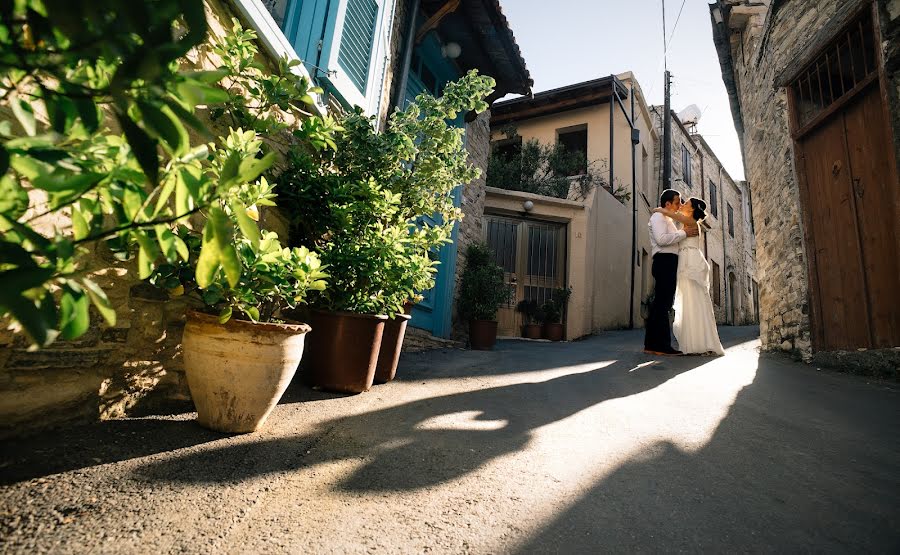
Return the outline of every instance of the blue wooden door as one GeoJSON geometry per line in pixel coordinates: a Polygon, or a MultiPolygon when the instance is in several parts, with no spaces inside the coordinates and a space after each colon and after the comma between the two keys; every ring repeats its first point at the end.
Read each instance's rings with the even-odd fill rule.
{"type": "MultiPolygon", "coordinates": [[[[428,331],[438,337],[449,337],[451,330],[451,323],[454,285],[456,269],[458,226],[455,225],[451,235],[451,242],[431,254],[433,260],[437,260],[439,264],[434,288],[428,291],[419,292],[425,297],[413,310],[411,325],[428,331]]],[[[441,55],[439,43],[432,34],[416,47],[412,59],[405,98],[406,103],[412,102],[418,94],[426,91],[437,96],[442,92],[444,84],[459,77],[458,71],[441,55]]],[[[454,204],[459,207],[461,196],[461,186],[453,192],[454,204]]],[[[422,222],[432,224],[437,223],[436,219],[425,217],[422,222]]],[[[462,114],[455,124],[459,126],[465,125],[462,114]]]]}

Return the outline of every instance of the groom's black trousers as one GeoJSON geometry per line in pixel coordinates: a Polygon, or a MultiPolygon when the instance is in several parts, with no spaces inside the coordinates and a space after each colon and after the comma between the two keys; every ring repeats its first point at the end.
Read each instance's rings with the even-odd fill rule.
{"type": "Polygon", "coordinates": [[[656,351],[663,351],[671,349],[671,335],[669,313],[674,303],[678,258],[677,254],[659,253],[653,257],[652,268],[652,274],[655,280],[654,300],[651,304],[645,330],[645,348],[656,351]]]}

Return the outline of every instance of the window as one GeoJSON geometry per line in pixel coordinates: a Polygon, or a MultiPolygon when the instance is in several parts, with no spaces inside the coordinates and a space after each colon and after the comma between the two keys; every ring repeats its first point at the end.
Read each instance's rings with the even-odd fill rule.
{"type": "Polygon", "coordinates": [[[752,293],[752,285],[751,287],[752,280],[749,274],[747,276],[748,289],[748,293],[752,293]]]}
{"type": "Polygon", "coordinates": [[[712,271],[712,284],[713,300],[716,306],[721,306],[721,282],[720,267],[715,261],[711,261],[712,271]]]}
{"type": "Polygon", "coordinates": [[[728,231],[732,238],[735,236],[734,229],[734,215],[732,206],[726,202],[727,206],[727,215],[728,231]]]}
{"type": "Polygon", "coordinates": [[[587,173],[587,130],[586,126],[580,126],[580,128],[563,130],[558,130],[558,143],[565,148],[566,152],[580,152],[583,159],[583,163],[581,167],[571,171],[568,175],[582,175],[587,173]]]}
{"type": "Polygon", "coordinates": [[[338,62],[345,71],[350,79],[360,92],[365,94],[373,43],[377,26],[378,6],[375,0],[348,0],[342,37],[338,57],[338,62]]]}
{"type": "Polygon", "coordinates": [[[492,143],[492,151],[505,161],[509,162],[521,153],[522,139],[521,135],[513,138],[499,140],[492,143]]]}
{"type": "Polygon", "coordinates": [[[711,212],[714,217],[718,217],[718,193],[716,184],[713,181],[709,181],[709,197],[711,212]]]}
{"type": "Polygon", "coordinates": [[[650,159],[646,147],[642,147],[642,170],[645,196],[652,202],[656,195],[652,188],[653,180],[652,171],[650,165],[650,159]]]}
{"type": "Polygon", "coordinates": [[[692,185],[692,178],[691,155],[686,145],[682,144],[682,174],[684,182],[688,185],[692,185]]]}

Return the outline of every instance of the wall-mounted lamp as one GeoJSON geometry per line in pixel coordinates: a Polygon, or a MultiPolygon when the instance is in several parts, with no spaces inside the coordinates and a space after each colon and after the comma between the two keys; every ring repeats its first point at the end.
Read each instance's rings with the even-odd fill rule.
{"type": "Polygon", "coordinates": [[[444,58],[454,59],[458,58],[461,54],[461,47],[458,43],[454,42],[450,42],[443,45],[441,49],[442,54],[444,58]]]}
{"type": "Polygon", "coordinates": [[[526,212],[530,212],[534,209],[534,204],[532,200],[527,200],[523,202],[523,207],[526,212]]]}
{"type": "Polygon", "coordinates": [[[721,9],[719,7],[715,7],[712,11],[714,20],[716,24],[722,24],[724,21],[721,9]]]}

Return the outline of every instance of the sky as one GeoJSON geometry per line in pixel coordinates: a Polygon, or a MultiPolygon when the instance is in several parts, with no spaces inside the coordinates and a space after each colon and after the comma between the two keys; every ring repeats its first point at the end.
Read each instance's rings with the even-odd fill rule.
{"type": "Polygon", "coordinates": [[[703,111],[698,128],[732,177],[743,180],[744,174],[740,149],[714,44],[707,0],[502,0],[502,8],[509,22],[534,82],[534,93],[579,82],[629,71],[634,73],[650,105],[663,104],[663,75],[662,2],[665,1],[668,47],[668,69],[673,73],[672,108],[677,112],[694,103],[703,111]],[[676,26],[676,18],[683,5],[683,10],[676,26]]]}

